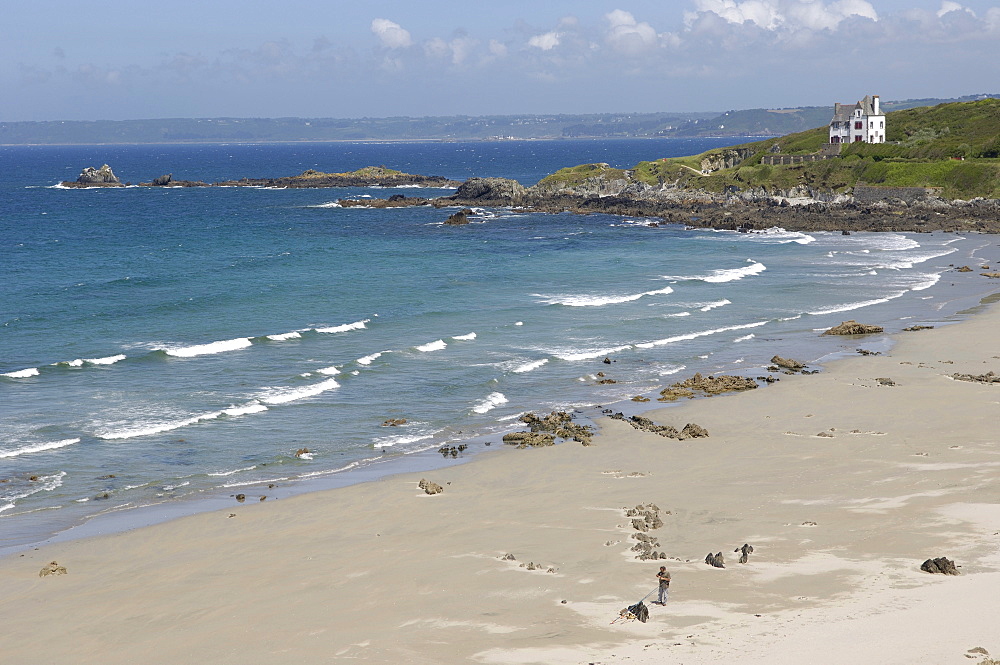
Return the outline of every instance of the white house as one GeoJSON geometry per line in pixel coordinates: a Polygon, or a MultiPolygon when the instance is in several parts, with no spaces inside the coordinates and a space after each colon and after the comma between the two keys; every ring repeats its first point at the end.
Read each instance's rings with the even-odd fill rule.
{"type": "Polygon", "coordinates": [[[874,143],[885,143],[885,115],[881,113],[879,95],[867,95],[854,105],[835,103],[834,115],[830,123],[829,134],[829,142],[833,144],[857,142],[874,143]]]}

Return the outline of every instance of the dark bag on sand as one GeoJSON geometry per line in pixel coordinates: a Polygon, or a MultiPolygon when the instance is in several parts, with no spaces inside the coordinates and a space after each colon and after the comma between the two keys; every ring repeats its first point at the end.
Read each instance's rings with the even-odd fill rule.
{"type": "Polygon", "coordinates": [[[642,601],[639,602],[629,607],[625,610],[641,622],[645,623],[648,619],[649,613],[648,609],[642,601]]]}

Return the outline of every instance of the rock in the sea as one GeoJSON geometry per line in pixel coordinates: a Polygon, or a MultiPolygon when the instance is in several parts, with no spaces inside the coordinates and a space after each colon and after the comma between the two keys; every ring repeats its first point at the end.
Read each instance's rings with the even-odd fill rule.
{"type": "Polygon", "coordinates": [[[956,269],[957,272],[971,272],[974,270],[969,266],[967,264],[956,269]]]}
{"type": "Polygon", "coordinates": [[[938,557],[940,558],[928,559],[919,567],[926,572],[935,574],[956,575],[960,574],[953,560],[950,560],[945,557],[938,557]]]}
{"type": "Polygon", "coordinates": [[[470,223],[469,218],[469,214],[472,212],[469,208],[455,213],[447,218],[444,223],[448,225],[465,225],[470,223]]]}
{"type": "Polygon", "coordinates": [[[910,327],[903,328],[903,331],[918,331],[922,330],[933,329],[935,326],[920,325],[908,326],[910,327]]]}
{"type": "Polygon", "coordinates": [[[725,568],[724,562],[724,558],[721,552],[713,555],[710,551],[705,559],[705,563],[714,567],[721,568],[725,568]]]}
{"type": "Polygon", "coordinates": [[[237,494],[236,493],[235,498],[238,502],[242,503],[246,500],[245,494],[240,493],[242,494],[237,494]]]}
{"type": "Polygon", "coordinates": [[[515,180],[502,178],[471,178],[459,186],[452,198],[458,201],[474,201],[478,204],[499,203],[506,205],[520,201],[526,194],[525,188],[515,180]]]}
{"type": "Polygon", "coordinates": [[[98,169],[93,167],[85,167],[75,182],[76,186],[91,186],[120,187],[124,186],[119,179],[113,172],[109,165],[105,164],[98,169]]]}
{"type": "Polygon", "coordinates": [[[41,569],[39,572],[39,577],[42,577],[52,575],[60,575],[67,574],[67,570],[65,566],[59,565],[56,561],[52,561],[41,569]]]}
{"type": "Polygon", "coordinates": [[[151,186],[165,186],[170,184],[172,178],[172,174],[168,174],[155,178],[151,182],[151,186]]]}
{"type": "Polygon", "coordinates": [[[418,487],[423,490],[426,494],[431,495],[437,494],[443,492],[443,488],[438,484],[434,482],[425,479],[421,479],[418,484],[418,487]]]}
{"type": "Polygon", "coordinates": [[[848,320],[823,332],[822,335],[855,335],[879,333],[885,332],[883,328],[879,326],[858,323],[856,320],[848,320]]]}
{"type": "Polygon", "coordinates": [[[403,418],[390,418],[382,422],[382,427],[394,427],[404,425],[408,423],[407,419],[403,418]]]}

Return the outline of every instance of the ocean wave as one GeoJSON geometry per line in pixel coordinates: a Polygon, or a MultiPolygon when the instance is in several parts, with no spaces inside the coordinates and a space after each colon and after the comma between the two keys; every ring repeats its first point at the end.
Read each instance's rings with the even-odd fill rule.
{"type": "Polygon", "coordinates": [[[258,402],[254,401],[242,406],[235,406],[222,410],[222,414],[235,417],[236,416],[246,415],[265,411],[269,410],[266,406],[258,402]]]}
{"type": "Polygon", "coordinates": [[[907,291],[899,291],[892,295],[882,298],[835,305],[817,310],[806,312],[806,314],[813,315],[822,315],[849,311],[887,302],[904,295],[907,291]]]}
{"type": "Polygon", "coordinates": [[[471,409],[477,414],[484,414],[508,402],[508,398],[502,393],[498,392],[493,392],[471,409]]]}
{"type": "Polygon", "coordinates": [[[26,445],[16,449],[5,451],[0,451],[0,458],[8,458],[66,447],[81,442],[80,437],[58,441],[26,445]]]}
{"type": "Polygon", "coordinates": [[[755,338],[755,334],[752,333],[747,335],[739,337],[733,340],[735,344],[736,343],[747,341],[751,339],[755,338]]]}
{"type": "Polygon", "coordinates": [[[373,442],[373,447],[378,448],[391,447],[397,445],[403,445],[427,440],[433,438],[437,432],[429,433],[403,435],[398,435],[376,438],[373,442]]]}
{"type": "Polygon", "coordinates": [[[358,358],[356,362],[361,365],[369,365],[375,360],[382,356],[384,352],[378,352],[373,354],[359,358],[358,358]]]}
{"type": "Polygon", "coordinates": [[[707,312],[717,308],[722,307],[733,303],[727,299],[723,299],[721,300],[705,304],[704,306],[700,307],[700,312],[707,312]]]}
{"type": "Polygon", "coordinates": [[[216,419],[222,415],[222,411],[211,412],[174,420],[144,423],[123,429],[105,429],[95,432],[96,437],[106,440],[121,440],[153,435],[162,433],[186,427],[197,423],[216,419]]]}
{"type": "Polygon", "coordinates": [[[738,268],[724,269],[716,269],[705,275],[682,276],[664,275],[663,279],[674,281],[702,281],[710,283],[722,283],[739,280],[747,277],[759,274],[767,269],[764,264],[748,259],[747,261],[750,265],[738,268]]]}
{"type": "Polygon", "coordinates": [[[641,343],[634,345],[638,348],[646,349],[670,344],[681,341],[685,341],[702,337],[735,330],[739,330],[758,327],[766,325],[769,321],[760,321],[751,323],[731,326],[684,334],[649,342],[641,343]]]}
{"type": "Polygon", "coordinates": [[[932,287],[938,283],[943,275],[939,274],[930,274],[922,276],[927,278],[926,279],[913,286],[909,287],[911,291],[918,291],[925,290],[932,287]]]}
{"type": "Polygon", "coordinates": [[[552,355],[562,360],[569,361],[574,361],[591,359],[609,355],[632,348],[632,345],[628,344],[615,347],[588,350],[558,351],[552,352],[552,355]]]}
{"type": "Polygon", "coordinates": [[[662,289],[644,292],[636,294],[611,296],[605,295],[554,295],[532,294],[532,296],[541,299],[537,302],[544,304],[561,305],[575,307],[594,307],[635,301],[647,296],[668,294],[674,292],[670,286],[662,289]]]}
{"type": "Polygon", "coordinates": [[[316,370],[318,373],[326,375],[334,375],[339,374],[341,370],[335,366],[328,366],[330,367],[323,368],[316,370]]]}
{"type": "Polygon", "coordinates": [[[267,389],[257,398],[261,403],[275,405],[288,403],[297,400],[315,396],[332,389],[340,388],[340,384],[334,379],[329,379],[318,383],[307,386],[294,388],[273,388],[267,389]]]}
{"type": "Polygon", "coordinates": [[[474,332],[472,332],[464,335],[454,336],[452,338],[453,340],[464,341],[469,341],[477,339],[477,334],[474,332]]]}
{"type": "Polygon", "coordinates": [[[124,353],[101,358],[88,358],[82,359],[87,363],[95,365],[109,365],[114,364],[123,360],[127,357],[124,353]]]}
{"type": "Polygon", "coordinates": [[[37,376],[40,374],[38,368],[26,368],[28,369],[19,370],[2,374],[0,376],[3,376],[11,378],[27,378],[37,376]]]}
{"type": "Polygon", "coordinates": [[[25,498],[41,492],[54,490],[63,484],[63,479],[67,474],[64,470],[55,474],[43,476],[39,476],[25,486],[19,483],[4,488],[4,492],[0,496],[0,513],[14,508],[17,500],[25,498]]]}
{"type": "Polygon", "coordinates": [[[745,234],[751,239],[768,241],[777,240],[779,244],[795,243],[800,244],[809,244],[816,241],[815,237],[804,233],[792,231],[788,231],[780,227],[771,227],[761,231],[745,234]]]}
{"type": "Polygon", "coordinates": [[[370,319],[365,319],[363,320],[338,326],[319,328],[313,329],[318,333],[338,333],[364,329],[366,328],[366,324],[370,322],[370,319]]]}
{"type": "Polygon", "coordinates": [[[168,355],[176,357],[192,357],[200,355],[205,355],[221,353],[244,348],[251,346],[253,342],[248,338],[242,337],[233,339],[213,342],[205,344],[181,347],[161,349],[168,355]]]}
{"type": "Polygon", "coordinates": [[[550,361],[546,358],[537,360],[519,365],[511,370],[514,373],[524,373],[532,371],[543,366],[550,361]]]}
{"type": "Polygon", "coordinates": [[[423,345],[419,345],[415,347],[418,351],[427,352],[446,349],[447,343],[440,339],[423,345]]]}
{"type": "Polygon", "coordinates": [[[293,332],[266,335],[266,339],[273,341],[285,341],[285,340],[301,338],[301,333],[298,331],[291,331],[293,332]]]}
{"type": "Polygon", "coordinates": [[[331,201],[333,202],[328,202],[320,204],[309,205],[304,207],[311,208],[340,208],[342,207],[340,203],[336,201],[331,201]]]}

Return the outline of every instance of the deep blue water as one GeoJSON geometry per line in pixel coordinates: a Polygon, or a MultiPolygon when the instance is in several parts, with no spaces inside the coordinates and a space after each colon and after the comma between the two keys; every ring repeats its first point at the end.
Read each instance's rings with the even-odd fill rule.
{"type": "Polygon", "coordinates": [[[701,152],[726,140],[663,140],[164,146],[0,147],[0,170],[13,176],[0,186],[0,547],[31,542],[93,515],[161,502],[233,493],[274,483],[283,487],[469,439],[494,441],[526,411],[577,407],[584,412],[656,389],[696,371],[754,371],[777,352],[811,362],[852,348],[816,332],[851,317],[885,325],[891,331],[916,322],[946,321],[978,299],[984,283],[951,278],[949,266],[994,259],[991,236],[942,234],[741,234],[649,226],[643,219],[492,210],[485,221],[460,228],[441,225],[451,211],[422,208],[379,210],[334,207],[338,197],[389,196],[396,190],[358,188],[317,190],[219,189],[60,189],[54,183],[74,179],[83,166],[110,164],[123,180],[139,182],[170,172],[178,179],[205,180],[291,175],[310,168],[344,172],[372,164],[450,178],[505,176],[530,184],[563,166],[599,161],[626,168],[641,160],[701,152]],[[403,427],[382,427],[387,418],[407,418],[403,427]],[[597,386],[599,370],[618,383],[597,386]]]}

